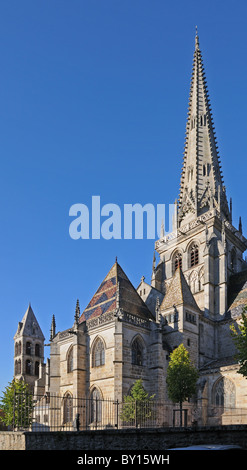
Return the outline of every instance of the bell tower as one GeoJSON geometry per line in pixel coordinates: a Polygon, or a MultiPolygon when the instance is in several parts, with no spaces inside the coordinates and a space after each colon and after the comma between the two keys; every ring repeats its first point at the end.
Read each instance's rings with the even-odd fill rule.
{"type": "Polygon", "coordinates": [[[42,365],[44,361],[44,341],[45,339],[37,320],[32,309],[30,304],[21,322],[19,322],[17,331],[14,337],[15,346],[14,347],[14,377],[23,380],[30,385],[31,390],[34,390],[35,381],[40,377],[42,365]]]}
{"type": "Polygon", "coordinates": [[[166,296],[176,269],[180,267],[198,306],[205,316],[218,321],[223,318],[227,310],[228,285],[230,276],[247,268],[246,263],[243,259],[243,253],[247,248],[246,239],[242,233],[242,222],[236,229],[232,224],[232,200],[228,205],[213,122],[212,113],[197,31],[196,31],[191,82],[190,88],[188,114],[186,126],[186,136],[181,177],[179,197],[175,218],[176,222],[172,233],[162,235],[155,245],[156,250],[160,256],[160,262],[152,276],[156,279],[158,271],[163,272],[162,291],[166,296]]]}

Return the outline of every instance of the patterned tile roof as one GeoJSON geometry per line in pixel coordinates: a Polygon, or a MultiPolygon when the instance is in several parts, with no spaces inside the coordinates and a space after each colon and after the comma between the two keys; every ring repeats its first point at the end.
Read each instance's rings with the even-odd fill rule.
{"type": "Polygon", "coordinates": [[[146,319],[153,318],[151,313],[131,283],[119,264],[115,262],[82,314],[79,320],[80,323],[87,320],[115,310],[117,306],[117,300],[119,303],[119,307],[127,312],[146,319]]]}

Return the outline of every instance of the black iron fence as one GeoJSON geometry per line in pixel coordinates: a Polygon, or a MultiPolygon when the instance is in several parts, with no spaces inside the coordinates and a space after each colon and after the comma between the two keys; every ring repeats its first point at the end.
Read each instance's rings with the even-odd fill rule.
{"type": "MultiPolygon", "coordinates": [[[[26,394],[17,393],[13,399],[12,421],[11,430],[50,431],[72,431],[106,429],[141,428],[154,428],[180,426],[181,422],[180,408],[173,404],[165,402],[158,402],[154,400],[122,402],[117,400],[92,398],[76,398],[69,394],[62,397],[56,394],[47,394],[39,397],[26,394]]],[[[247,408],[230,408],[213,406],[203,403],[197,404],[185,403],[182,410],[182,426],[237,424],[247,424],[247,408]]]]}

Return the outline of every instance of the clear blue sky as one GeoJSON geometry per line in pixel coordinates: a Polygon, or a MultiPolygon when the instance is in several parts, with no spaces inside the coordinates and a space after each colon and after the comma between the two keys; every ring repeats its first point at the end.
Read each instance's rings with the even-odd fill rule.
{"type": "Polygon", "coordinates": [[[196,24],[198,28],[228,198],[233,197],[233,220],[236,225],[241,214],[245,235],[247,231],[246,204],[247,59],[247,1],[200,1],[132,0],[2,0],[0,4],[0,129],[1,167],[0,176],[1,208],[0,253],[0,392],[13,378],[13,337],[30,301],[48,343],[52,313],[56,318],[58,331],[72,326],[77,297],[83,310],[114,262],[116,257],[135,287],[143,274],[150,281],[154,240],[72,240],[69,236],[69,207],[76,202],[90,205],[92,195],[100,195],[102,204],[115,203],[122,207],[124,203],[173,203],[178,194],[181,169],[196,24]]]}

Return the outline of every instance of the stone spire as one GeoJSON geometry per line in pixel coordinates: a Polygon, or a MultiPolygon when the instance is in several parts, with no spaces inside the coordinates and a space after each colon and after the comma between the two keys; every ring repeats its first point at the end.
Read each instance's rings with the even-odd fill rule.
{"type": "Polygon", "coordinates": [[[74,319],[76,324],[78,325],[79,323],[80,314],[80,310],[79,299],[77,299],[75,312],[74,319]]]}
{"type": "Polygon", "coordinates": [[[50,331],[50,341],[52,341],[56,334],[56,326],[55,317],[53,313],[52,320],[50,331]]]}
{"type": "Polygon", "coordinates": [[[185,144],[182,173],[181,176],[179,201],[178,220],[179,225],[189,222],[205,212],[213,208],[217,209],[223,218],[230,220],[230,216],[221,169],[210,103],[201,53],[199,45],[199,37],[196,29],[194,56],[190,92],[185,144]]]}

